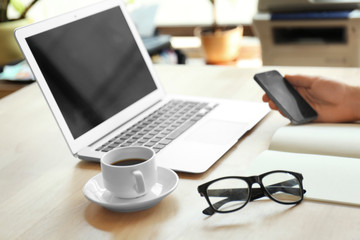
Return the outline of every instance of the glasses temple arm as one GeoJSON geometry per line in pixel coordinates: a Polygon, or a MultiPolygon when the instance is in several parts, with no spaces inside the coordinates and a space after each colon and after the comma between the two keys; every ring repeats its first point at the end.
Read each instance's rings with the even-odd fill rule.
{"type": "MultiPolygon", "coordinates": [[[[207,195],[210,197],[227,197],[230,201],[233,200],[243,200],[247,198],[248,192],[248,188],[235,188],[231,189],[215,189],[207,190],[207,195]]],[[[296,179],[293,179],[289,180],[273,184],[266,187],[268,189],[272,191],[269,193],[274,193],[281,190],[287,190],[290,194],[292,188],[288,188],[298,184],[298,182],[296,179]]],[[[252,195],[250,200],[254,200],[265,196],[263,191],[259,188],[253,188],[252,191],[252,195]]]]}
{"type": "Polygon", "coordinates": [[[306,193],[306,190],[304,189],[301,190],[301,188],[291,188],[294,186],[299,184],[299,181],[296,179],[292,179],[271,185],[270,185],[266,187],[267,191],[271,194],[281,191],[294,195],[298,195],[306,193]]]}
{"type": "MultiPolygon", "coordinates": [[[[216,189],[208,190],[207,192],[208,196],[215,197],[228,197],[213,204],[211,205],[216,209],[217,209],[229,202],[237,200],[246,201],[248,196],[248,189],[246,188],[241,188],[237,189],[216,189]]],[[[214,214],[214,210],[210,207],[209,207],[205,209],[204,208],[203,213],[207,215],[211,215],[214,214]]]]}
{"type": "MultiPolygon", "coordinates": [[[[212,189],[207,191],[208,196],[215,197],[226,197],[226,198],[219,201],[213,204],[212,203],[213,208],[217,209],[229,202],[236,200],[239,200],[246,201],[248,196],[248,189],[246,188],[239,188],[237,189],[212,189]]],[[[211,215],[214,214],[214,210],[210,207],[209,207],[205,209],[204,208],[203,213],[207,215],[211,215]]]]}
{"type": "MultiPolygon", "coordinates": [[[[230,198],[225,198],[227,199],[224,199],[220,201],[219,201],[214,204],[213,205],[214,208],[217,209],[228,202],[232,201],[228,199],[230,198]]],[[[212,215],[216,212],[210,207],[208,207],[204,209],[203,212],[204,214],[208,215],[212,215]]]]}

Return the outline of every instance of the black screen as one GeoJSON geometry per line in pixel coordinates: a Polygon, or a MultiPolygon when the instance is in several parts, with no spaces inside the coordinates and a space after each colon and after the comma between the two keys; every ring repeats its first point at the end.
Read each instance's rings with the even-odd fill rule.
{"type": "Polygon", "coordinates": [[[155,84],[119,6],[111,9],[33,36],[26,39],[29,46],[52,93],[74,138],[78,137],[156,89],[155,84]]]}

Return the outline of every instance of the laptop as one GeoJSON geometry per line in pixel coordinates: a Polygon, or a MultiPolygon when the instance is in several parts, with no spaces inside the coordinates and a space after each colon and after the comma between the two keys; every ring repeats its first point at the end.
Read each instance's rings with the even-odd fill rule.
{"type": "Polygon", "coordinates": [[[106,0],[84,8],[14,30],[15,36],[66,141],[73,155],[80,159],[88,161],[99,161],[101,157],[113,148],[131,145],[142,145],[156,149],[158,165],[182,172],[197,173],[204,172],[232,147],[246,132],[252,128],[270,111],[265,103],[257,102],[235,101],[187,96],[172,96],[165,93],[157,77],[149,55],[121,0],[106,0]],[[148,137],[155,133],[160,133],[161,137],[155,136],[155,140],[148,137]],[[142,135],[133,137],[138,129],[142,135]],[[161,127],[170,121],[171,127],[161,127]],[[170,116],[172,120],[165,120],[170,116]],[[172,113],[166,114],[169,109],[172,113]]]}

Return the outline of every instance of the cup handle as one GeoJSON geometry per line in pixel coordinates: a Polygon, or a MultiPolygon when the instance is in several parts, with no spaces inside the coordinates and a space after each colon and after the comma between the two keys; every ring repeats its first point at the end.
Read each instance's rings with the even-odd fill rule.
{"type": "Polygon", "coordinates": [[[136,183],[136,187],[135,191],[136,190],[138,194],[144,194],[145,192],[145,185],[143,175],[141,171],[137,170],[133,171],[133,173],[135,177],[136,183]]]}

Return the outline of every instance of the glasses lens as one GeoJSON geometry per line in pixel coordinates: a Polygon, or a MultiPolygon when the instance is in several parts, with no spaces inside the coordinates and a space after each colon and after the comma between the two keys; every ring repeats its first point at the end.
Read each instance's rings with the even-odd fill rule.
{"type": "Polygon", "coordinates": [[[293,174],[284,172],[276,172],[265,176],[262,180],[264,186],[266,190],[271,196],[271,197],[280,202],[285,203],[294,203],[298,202],[302,200],[303,192],[301,188],[301,185],[299,181],[293,174]]]}
{"type": "Polygon", "coordinates": [[[239,209],[245,205],[248,200],[249,194],[249,187],[246,181],[241,179],[233,178],[228,178],[220,180],[215,182],[208,186],[207,193],[211,204],[213,208],[220,212],[224,212],[233,211],[239,209]]]}

